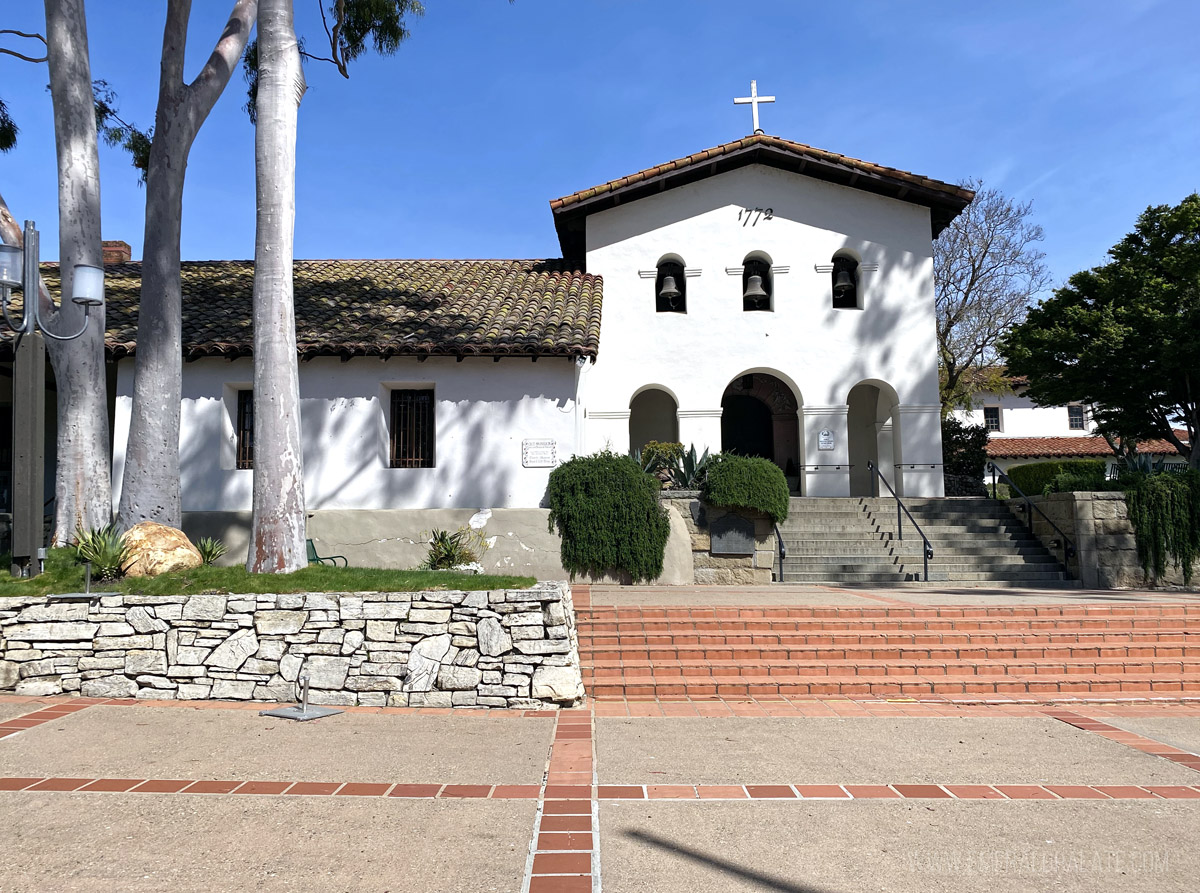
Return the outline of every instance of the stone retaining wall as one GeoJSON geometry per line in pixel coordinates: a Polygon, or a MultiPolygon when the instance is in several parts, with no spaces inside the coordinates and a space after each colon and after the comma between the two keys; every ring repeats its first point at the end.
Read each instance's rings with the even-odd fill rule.
{"type": "MultiPolygon", "coordinates": [[[[1058,493],[1030,498],[1074,543],[1078,554],[1071,560],[1069,569],[1088,589],[1116,589],[1182,586],[1183,582],[1182,568],[1170,565],[1161,579],[1146,575],[1138,559],[1135,534],[1128,516],[1125,494],[1120,491],[1096,491],[1092,492],[1058,493]]],[[[1035,512],[1033,516],[1033,531],[1060,561],[1063,553],[1057,544],[1058,536],[1044,519],[1035,512]]],[[[1023,518],[1022,499],[1012,499],[1007,502],[1014,513],[1023,518]]],[[[1194,569],[1193,586],[1200,580],[1200,561],[1194,569]]]]}
{"type": "Polygon", "coordinates": [[[727,509],[707,505],[698,498],[700,494],[687,491],[675,491],[662,497],[662,504],[676,513],[690,542],[691,554],[692,580],[679,582],[702,584],[743,585],[768,584],[772,582],[776,556],[773,524],[767,515],[748,510],[733,512],[752,521],[754,525],[754,551],[743,556],[714,555],[711,550],[710,524],[731,511],[727,509]]]}
{"type": "Polygon", "coordinates": [[[408,593],[206,594],[188,596],[78,595],[0,599],[0,690],[36,696],[72,693],[87,697],[225,699],[290,702],[298,699],[298,677],[310,676],[310,701],[317,704],[383,706],[537,707],[576,703],[583,696],[573,604],[566,583],[541,583],[529,590],[443,591],[408,593]]]}

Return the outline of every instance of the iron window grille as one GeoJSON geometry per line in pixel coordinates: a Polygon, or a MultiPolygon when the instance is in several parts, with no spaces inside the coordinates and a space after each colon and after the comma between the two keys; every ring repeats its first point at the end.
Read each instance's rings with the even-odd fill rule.
{"type": "Polygon", "coordinates": [[[253,390],[239,390],[237,394],[236,435],[236,459],[235,468],[240,469],[253,469],[254,449],[253,394],[253,390]]]}
{"type": "Polygon", "coordinates": [[[984,420],[985,426],[988,431],[1001,431],[1001,423],[1000,408],[995,406],[984,407],[984,420]]]}
{"type": "Polygon", "coordinates": [[[433,390],[398,389],[391,391],[390,459],[390,468],[435,468],[435,422],[433,390]]]}
{"type": "Polygon", "coordinates": [[[1069,427],[1070,430],[1085,430],[1085,423],[1084,410],[1082,405],[1068,405],[1069,427]]]}

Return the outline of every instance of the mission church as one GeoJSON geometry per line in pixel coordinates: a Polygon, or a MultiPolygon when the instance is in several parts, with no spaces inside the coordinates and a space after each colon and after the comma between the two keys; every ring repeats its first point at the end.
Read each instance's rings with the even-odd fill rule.
{"type": "MultiPolygon", "coordinates": [[[[305,486],[310,535],[354,562],[416,564],[418,532],[490,515],[498,566],[537,572],[541,562],[557,565],[557,547],[547,540],[544,501],[550,470],[573,455],[608,449],[623,453],[655,439],[767,457],[783,469],[796,496],[870,495],[873,462],[901,496],[943,495],[931,241],[973,198],[961,187],[767,135],[758,128],[758,95],[752,90],[755,133],[549,202],[563,257],[543,260],[320,260],[295,262],[295,311],[300,363],[305,486]]],[[[236,558],[249,524],[254,454],[251,347],[252,261],[182,263],[184,372],[180,448],[185,529],[224,537],[236,558]]],[[[114,503],[119,500],[130,415],[140,267],[126,257],[107,267],[108,348],[115,366],[114,503]]]]}

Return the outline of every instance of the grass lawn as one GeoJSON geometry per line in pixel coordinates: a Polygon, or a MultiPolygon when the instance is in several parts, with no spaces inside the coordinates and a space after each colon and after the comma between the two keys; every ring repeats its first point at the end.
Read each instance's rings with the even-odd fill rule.
{"type": "MultiPolygon", "coordinates": [[[[92,584],[92,590],[133,594],[170,595],[205,593],[277,593],[318,592],[468,590],[527,588],[537,582],[533,577],[460,574],[447,571],[417,571],[313,565],[291,574],[249,574],[241,565],[232,567],[203,566],[190,570],[143,578],[124,578],[112,584],[92,584]]],[[[84,591],[84,566],[76,563],[73,548],[50,549],[43,574],[27,579],[16,579],[0,573],[0,597],[54,594],[84,591]]]]}

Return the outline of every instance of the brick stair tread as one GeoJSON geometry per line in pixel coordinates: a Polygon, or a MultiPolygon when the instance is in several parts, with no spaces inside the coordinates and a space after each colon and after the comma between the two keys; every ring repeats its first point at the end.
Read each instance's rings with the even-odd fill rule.
{"type": "Polygon", "coordinates": [[[580,661],[585,665],[599,666],[635,662],[675,662],[680,663],[730,661],[782,662],[847,661],[902,661],[913,660],[962,661],[984,660],[1051,661],[1163,660],[1168,659],[1200,660],[1200,639],[1191,644],[1180,643],[1107,645],[1041,646],[968,645],[946,646],[915,645],[847,646],[812,646],[808,645],[758,646],[748,645],[660,647],[620,645],[580,648],[580,661]]]}
{"type": "Polygon", "coordinates": [[[617,680],[592,681],[586,686],[593,697],[651,697],[675,694],[713,697],[762,694],[799,695],[860,694],[864,695],[1039,694],[1057,694],[1118,693],[1123,696],[1139,692],[1162,694],[1200,693],[1200,674],[1173,675],[1129,674],[1118,676],[1117,675],[1039,675],[868,677],[857,676],[792,678],[788,677],[667,677],[627,676],[617,680]]]}

